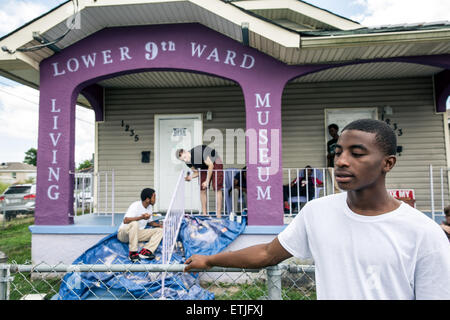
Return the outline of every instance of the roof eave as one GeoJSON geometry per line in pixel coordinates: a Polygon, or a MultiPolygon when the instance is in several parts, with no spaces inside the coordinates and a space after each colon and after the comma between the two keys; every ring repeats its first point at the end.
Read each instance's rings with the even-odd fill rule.
{"type": "Polygon", "coordinates": [[[254,0],[250,1],[242,1],[236,2],[233,4],[247,10],[259,10],[282,9],[288,9],[303,15],[305,15],[320,22],[331,26],[339,30],[351,30],[363,27],[359,23],[326,10],[302,1],[292,0],[283,1],[277,0],[254,0]]]}
{"type": "Polygon", "coordinates": [[[402,43],[419,43],[441,41],[450,41],[450,28],[446,28],[439,30],[413,31],[380,33],[372,34],[358,34],[338,36],[310,37],[302,37],[301,39],[300,48],[306,49],[309,48],[323,48],[350,47],[374,45],[399,44],[402,43]]]}

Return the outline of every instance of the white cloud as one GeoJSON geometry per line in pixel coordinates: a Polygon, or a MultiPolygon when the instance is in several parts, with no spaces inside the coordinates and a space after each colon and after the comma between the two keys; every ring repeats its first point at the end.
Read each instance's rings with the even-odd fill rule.
{"type": "MultiPolygon", "coordinates": [[[[8,85],[0,84],[0,161],[4,162],[23,161],[25,151],[32,147],[37,147],[38,127],[38,113],[39,91],[22,85],[8,85]]],[[[95,137],[94,112],[83,107],[77,105],[76,118],[75,159],[76,165],[85,160],[90,159],[95,150],[95,137]]]]}
{"type": "Polygon", "coordinates": [[[0,135],[3,140],[6,136],[10,139],[28,139],[33,146],[37,144],[38,121],[38,91],[28,87],[19,85],[17,86],[10,86],[0,85],[0,123],[2,124],[0,127],[0,135]]]}
{"type": "Polygon", "coordinates": [[[433,22],[450,20],[450,1],[434,0],[356,0],[353,2],[366,8],[365,11],[358,15],[350,17],[365,26],[373,26],[395,24],[433,22]]]}
{"type": "Polygon", "coordinates": [[[86,160],[90,160],[92,157],[92,155],[95,151],[95,116],[93,111],[77,105],[76,116],[77,120],[76,121],[75,157],[75,161],[76,165],[86,160]]]}
{"type": "Polygon", "coordinates": [[[14,30],[24,24],[49,10],[51,7],[47,4],[34,1],[25,0],[25,1],[10,0],[5,3],[2,3],[0,13],[0,34],[5,34],[14,30]]]}
{"type": "MultiPolygon", "coordinates": [[[[4,84],[5,78],[0,83],[0,161],[23,161],[24,152],[33,147],[37,147],[38,127],[38,114],[39,92],[34,89],[11,82],[11,84],[4,84]]],[[[51,1],[13,0],[0,0],[0,36],[8,33],[46,12],[62,1],[55,0],[51,1]]],[[[95,137],[94,114],[92,110],[88,110],[83,107],[77,106],[76,118],[75,161],[76,165],[87,159],[91,159],[95,149],[95,137]]]]}

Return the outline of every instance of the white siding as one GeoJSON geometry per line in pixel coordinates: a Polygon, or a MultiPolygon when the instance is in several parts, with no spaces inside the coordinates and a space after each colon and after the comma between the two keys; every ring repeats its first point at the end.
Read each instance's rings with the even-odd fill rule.
{"type": "MultiPolygon", "coordinates": [[[[314,167],[325,167],[325,133],[324,108],[367,107],[378,107],[380,113],[383,106],[390,105],[394,114],[388,117],[403,130],[403,135],[398,138],[398,144],[403,146],[403,151],[394,169],[388,176],[388,188],[411,188],[415,190],[418,209],[430,210],[429,164],[438,167],[447,167],[445,148],[443,117],[434,112],[432,84],[431,77],[410,79],[308,83],[291,83],[287,85],[283,97],[282,118],[283,124],[282,135],[283,167],[303,167],[308,164],[314,167]]],[[[121,212],[136,198],[143,187],[153,186],[154,168],[154,114],[200,113],[213,112],[213,121],[203,120],[204,131],[214,128],[220,129],[223,133],[227,129],[245,128],[245,112],[243,96],[240,88],[236,86],[207,88],[184,88],[106,89],[106,120],[98,125],[98,155],[99,171],[115,168],[116,178],[116,211],[121,212]],[[136,142],[121,127],[121,120],[128,122],[140,137],[140,141],[136,142]],[[151,164],[141,163],[141,151],[151,150],[151,164]]],[[[436,209],[440,209],[440,197],[439,172],[435,173],[435,185],[436,209]]],[[[224,167],[244,167],[243,163],[230,163],[224,167]]],[[[448,185],[445,173],[445,199],[448,199],[448,185]]],[[[206,145],[212,141],[203,141],[206,145]]],[[[242,147],[238,152],[244,153],[242,147]]]]}

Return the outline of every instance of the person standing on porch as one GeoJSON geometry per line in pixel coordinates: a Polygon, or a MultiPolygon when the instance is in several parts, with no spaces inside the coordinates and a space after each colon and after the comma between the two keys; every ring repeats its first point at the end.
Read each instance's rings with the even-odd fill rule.
{"type": "Polygon", "coordinates": [[[176,152],[176,158],[186,163],[187,166],[193,170],[193,176],[188,173],[184,180],[190,181],[200,175],[200,187],[201,193],[200,193],[202,209],[202,214],[207,216],[207,190],[211,184],[216,196],[216,215],[219,219],[221,216],[223,194],[222,196],[223,182],[223,163],[216,150],[205,145],[199,145],[188,151],[183,149],[178,149],[176,152]]]}
{"type": "Polygon", "coordinates": [[[194,255],[187,259],[184,271],[195,269],[208,269],[214,266],[242,268],[259,268],[275,265],[293,256],[300,259],[313,259],[315,263],[317,299],[356,300],[360,299],[393,300],[450,299],[450,243],[437,223],[418,210],[392,197],[386,189],[386,176],[396,164],[396,134],[385,122],[371,119],[353,121],[344,128],[336,144],[335,175],[338,185],[344,192],[323,197],[309,201],[290,224],[272,242],[252,246],[236,251],[223,252],[210,256],[194,255]]]}
{"type": "Polygon", "coordinates": [[[331,187],[334,188],[334,193],[339,193],[340,191],[338,187],[336,181],[334,184],[333,181],[333,170],[334,166],[335,150],[337,142],[339,137],[338,132],[339,132],[339,128],[337,124],[333,123],[328,126],[328,131],[332,139],[330,139],[327,143],[327,164],[329,176],[329,180],[332,185],[331,187]]]}
{"type": "Polygon", "coordinates": [[[154,221],[152,221],[152,208],[156,201],[156,191],[150,188],[144,188],[141,192],[140,200],[134,202],[130,205],[118,230],[117,237],[119,241],[129,244],[129,258],[132,262],[136,262],[141,259],[154,259],[155,257],[154,253],[162,239],[163,233],[162,224],[154,221]],[[138,252],[138,242],[146,242],[143,248],[138,252]],[[145,228],[148,225],[154,228],[145,228]]]}

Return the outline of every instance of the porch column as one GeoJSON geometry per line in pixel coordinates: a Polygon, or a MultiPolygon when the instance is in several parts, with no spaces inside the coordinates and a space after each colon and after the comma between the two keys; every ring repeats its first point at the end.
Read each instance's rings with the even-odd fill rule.
{"type": "Polygon", "coordinates": [[[436,108],[436,112],[446,112],[447,102],[450,96],[450,70],[447,69],[434,76],[434,92],[436,108]]]}
{"type": "Polygon", "coordinates": [[[254,82],[250,85],[242,85],[246,108],[246,134],[247,148],[246,152],[247,166],[247,191],[248,225],[283,225],[282,159],[281,150],[281,99],[285,81],[275,81],[271,84],[267,82],[268,77],[254,82]]]}
{"type": "Polygon", "coordinates": [[[95,114],[95,121],[97,122],[104,121],[104,89],[100,85],[94,84],[81,89],[81,93],[89,102],[90,103],[95,114]]]}
{"type": "Polygon", "coordinates": [[[74,176],[75,117],[76,95],[70,87],[64,87],[64,83],[58,83],[46,77],[49,73],[41,66],[41,75],[38,136],[37,171],[37,182],[35,220],[35,225],[64,225],[73,224],[74,176]]]}

